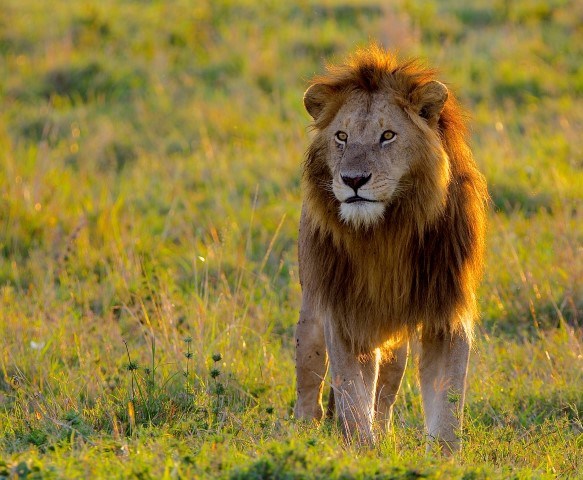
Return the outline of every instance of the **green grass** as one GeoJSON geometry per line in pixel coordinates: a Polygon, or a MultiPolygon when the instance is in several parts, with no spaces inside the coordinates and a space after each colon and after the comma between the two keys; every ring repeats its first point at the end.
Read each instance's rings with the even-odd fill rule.
{"type": "Polygon", "coordinates": [[[465,478],[581,478],[583,469],[583,228],[583,31],[579,23],[583,9],[579,1],[462,2],[458,0],[381,2],[311,0],[296,2],[211,0],[46,2],[41,0],[3,0],[0,19],[0,478],[465,478]],[[421,404],[414,368],[410,366],[396,407],[395,430],[372,452],[343,447],[336,425],[327,422],[318,429],[290,417],[294,400],[293,333],[300,303],[296,248],[301,195],[299,183],[301,163],[310,136],[301,98],[309,77],[322,71],[325,59],[338,59],[372,39],[434,64],[471,113],[473,153],[487,177],[492,198],[485,278],[480,290],[482,317],[471,362],[463,454],[453,463],[425,454],[421,404]]]}

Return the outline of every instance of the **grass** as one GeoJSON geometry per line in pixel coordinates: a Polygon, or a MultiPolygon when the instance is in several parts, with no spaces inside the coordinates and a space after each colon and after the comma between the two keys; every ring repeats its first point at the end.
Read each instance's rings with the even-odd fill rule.
{"type": "Polygon", "coordinates": [[[581,2],[569,1],[461,2],[457,0],[394,2],[392,7],[366,1],[234,2],[230,0],[186,2],[4,0],[0,15],[0,382],[0,477],[5,478],[492,478],[580,478],[583,467],[583,300],[583,170],[583,91],[581,2]],[[300,204],[299,170],[309,134],[301,100],[308,78],[322,70],[325,59],[337,59],[374,38],[405,56],[418,55],[437,66],[472,114],[472,144],[476,158],[487,177],[492,198],[486,274],[480,292],[482,319],[470,367],[464,450],[455,463],[425,454],[421,404],[414,368],[409,368],[396,408],[395,431],[372,452],[342,448],[336,424],[326,423],[320,428],[294,421],[293,333],[300,302],[296,249],[300,204]]]}

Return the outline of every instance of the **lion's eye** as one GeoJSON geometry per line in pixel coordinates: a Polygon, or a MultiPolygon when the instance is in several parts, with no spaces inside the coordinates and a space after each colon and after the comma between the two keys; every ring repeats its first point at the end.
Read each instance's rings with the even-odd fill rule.
{"type": "Polygon", "coordinates": [[[342,145],[346,144],[348,136],[348,134],[342,131],[338,131],[337,133],[336,131],[335,138],[336,142],[342,145]]]}
{"type": "Polygon", "coordinates": [[[387,130],[382,133],[380,140],[381,145],[386,145],[390,143],[396,139],[396,133],[390,130],[387,130]]]}

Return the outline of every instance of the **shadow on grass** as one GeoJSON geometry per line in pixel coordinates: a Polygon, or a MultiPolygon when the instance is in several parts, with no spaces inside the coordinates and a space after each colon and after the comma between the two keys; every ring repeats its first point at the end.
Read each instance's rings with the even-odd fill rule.
{"type": "Polygon", "coordinates": [[[268,455],[257,460],[245,468],[237,469],[228,477],[232,480],[270,479],[354,479],[411,480],[428,477],[431,473],[430,469],[424,470],[397,466],[388,466],[378,461],[371,462],[365,465],[361,462],[355,462],[349,467],[333,461],[323,461],[317,450],[315,443],[308,441],[305,446],[294,445],[292,449],[288,446],[280,449],[276,446],[272,448],[268,455]]]}
{"type": "Polygon", "coordinates": [[[86,103],[97,99],[109,101],[127,100],[135,97],[144,95],[148,88],[148,79],[145,72],[122,65],[109,65],[97,60],[88,60],[75,65],[65,65],[56,67],[49,70],[40,78],[35,77],[29,81],[24,80],[20,85],[12,89],[9,94],[20,100],[38,102],[39,98],[48,99],[57,96],[68,98],[74,103],[86,103]]]}
{"type": "Polygon", "coordinates": [[[538,337],[541,330],[549,330],[561,327],[562,322],[575,329],[583,329],[583,300],[570,295],[565,297],[560,305],[554,304],[550,302],[541,304],[525,305],[522,309],[516,308],[511,312],[502,317],[485,315],[480,324],[490,335],[503,336],[511,338],[519,337],[529,339],[538,337]]]}
{"type": "Polygon", "coordinates": [[[572,388],[552,391],[545,395],[538,395],[530,393],[518,395],[509,402],[508,396],[497,398],[487,398],[477,399],[469,402],[467,407],[470,419],[487,427],[500,426],[510,426],[514,428],[520,427],[525,428],[540,427],[546,422],[564,419],[570,423],[579,421],[580,412],[583,412],[583,399],[574,386],[572,388]]]}
{"type": "Polygon", "coordinates": [[[377,5],[361,5],[339,4],[332,4],[328,5],[316,5],[310,6],[309,10],[303,7],[295,7],[290,10],[290,18],[299,17],[304,21],[310,23],[320,23],[324,20],[330,20],[344,27],[357,27],[363,19],[369,21],[382,15],[383,11],[382,7],[377,5]]]}
{"type": "Polygon", "coordinates": [[[73,99],[80,98],[85,102],[92,98],[101,96],[118,100],[126,99],[145,88],[147,83],[144,75],[137,71],[126,71],[107,68],[99,62],[92,61],[83,65],[75,66],[60,67],[47,72],[40,88],[40,95],[49,98],[55,94],[69,97],[73,99]]]}
{"type": "Polygon", "coordinates": [[[551,194],[546,192],[533,192],[523,188],[501,184],[489,184],[489,191],[494,209],[501,212],[510,213],[520,211],[527,215],[535,213],[544,209],[552,214],[553,200],[551,194]]]}

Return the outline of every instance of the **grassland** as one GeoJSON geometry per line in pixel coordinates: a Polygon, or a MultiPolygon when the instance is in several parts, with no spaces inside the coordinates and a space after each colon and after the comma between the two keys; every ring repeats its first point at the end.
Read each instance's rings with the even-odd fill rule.
{"type": "Polygon", "coordinates": [[[87,1],[2,0],[0,20],[0,478],[466,478],[583,478],[583,136],[583,4],[578,0],[439,1],[402,0],[390,7],[370,2],[314,0],[288,2],[243,0],[87,1]],[[300,98],[309,78],[323,69],[324,58],[337,59],[372,39],[407,56],[420,56],[435,65],[471,113],[473,153],[488,179],[492,199],[485,280],[480,291],[482,319],[470,368],[464,451],[454,463],[425,454],[420,397],[413,367],[409,368],[396,408],[395,431],[372,452],[342,448],[336,426],[328,422],[319,428],[297,422],[291,416],[294,399],[293,332],[299,306],[296,243],[300,204],[300,164],[310,136],[300,98]]]}

